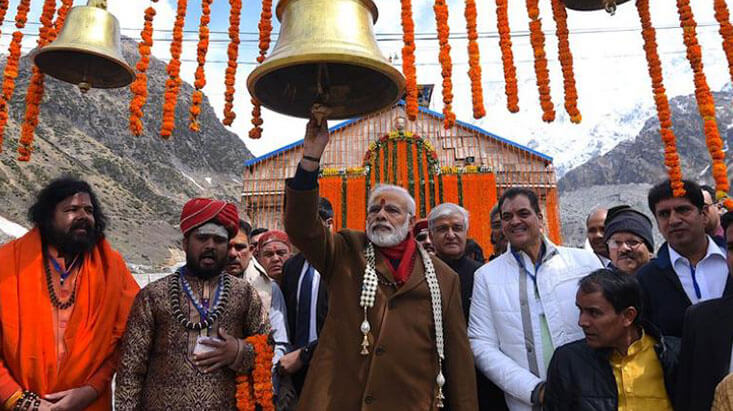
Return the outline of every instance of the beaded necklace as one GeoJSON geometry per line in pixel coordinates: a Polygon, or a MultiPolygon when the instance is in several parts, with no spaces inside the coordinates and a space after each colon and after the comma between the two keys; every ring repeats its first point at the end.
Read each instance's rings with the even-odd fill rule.
{"type": "MultiPolygon", "coordinates": [[[[47,287],[49,294],[50,299],[53,306],[60,310],[64,310],[69,308],[74,304],[76,295],[76,282],[72,288],[72,292],[68,300],[64,302],[60,301],[55,291],[49,263],[50,255],[49,257],[45,251],[43,252],[44,266],[47,287]]],[[[63,285],[63,279],[62,282],[63,285]]]]}
{"type": "Polygon", "coordinates": [[[221,315],[230,298],[232,280],[230,276],[226,274],[220,274],[214,300],[212,306],[208,309],[204,308],[203,306],[193,294],[189,282],[184,278],[185,266],[175,274],[171,276],[169,282],[169,298],[174,318],[186,329],[198,331],[205,329],[210,328],[221,315]],[[191,322],[181,310],[180,299],[181,289],[186,293],[187,297],[193,304],[201,317],[201,321],[197,322],[191,322]]]}
{"type": "MultiPolygon", "coordinates": [[[[431,297],[432,310],[435,327],[436,347],[438,359],[439,371],[436,380],[438,386],[437,405],[440,409],[444,407],[444,401],[443,387],[446,381],[442,371],[442,363],[444,359],[444,343],[442,321],[442,306],[440,289],[435,270],[429,255],[422,247],[418,247],[424,264],[425,274],[431,297]]],[[[376,270],[376,264],[375,251],[372,242],[368,240],[365,252],[366,264],[360,298],[360,304],[364,312],[364,319],[360,327],[363,337],[360,354],[366,357],[369,353],[369,342],[368,335],[371,329],[367,314],[369,308],[374,307],[376,292],[379,281],[376,270]]]]}

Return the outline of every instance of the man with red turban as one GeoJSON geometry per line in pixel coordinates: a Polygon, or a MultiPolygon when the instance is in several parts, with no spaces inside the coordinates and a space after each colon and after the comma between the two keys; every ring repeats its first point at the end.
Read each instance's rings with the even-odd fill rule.
{"type": "Polygon", "coordinates": [[[229,240],[238,232],[238,212],[233,204],[210,199],[195,198],[184,205],[180,220],[186,263],[172,274],[148,285],[138,295],[131,310],[126,331],[122,340],[120,365],[116,380],[115,405],[117,410],[199,409],[216,410],[232,410],[236,408],[236,376],[250,372],[254,364],[254,347],[243,339],[258,334],[269,333],[269,324],[261,316],[261,302],[255,289],[246,281],[224,273],[229,240]]]}

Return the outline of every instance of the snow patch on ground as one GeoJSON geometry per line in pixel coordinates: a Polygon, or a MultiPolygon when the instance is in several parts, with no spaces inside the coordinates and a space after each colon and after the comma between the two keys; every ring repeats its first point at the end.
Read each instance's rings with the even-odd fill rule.
{"type": "Polygon", "coordinates": [[[4,218],[4,217],[0,216],[0,231],[10,236],[17,238],[22,236],[28,232],[28,229],[18,224],[4,218]]]}
{"type": "Polygon", "coordinates": [[[192,182],[195,186],[201,190],[204,190],[204,187],[203,187],[199,184],[191,177],[182,171],[181,170],[181,174],[192,182]]]}

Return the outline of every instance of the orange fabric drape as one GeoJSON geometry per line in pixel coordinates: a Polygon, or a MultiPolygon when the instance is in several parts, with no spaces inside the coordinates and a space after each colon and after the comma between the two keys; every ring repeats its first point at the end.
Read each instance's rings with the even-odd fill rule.
{"type": "Polygon", "coordinates": [[[552,242],[558,245],[562,245],[562,236],[560,226],[560,219],[559,208],[557,197],[557,192],[554,187],[547,192],[546,209],[546,217],[548,232],[547,234],[552,242]]]}
{"type": "Polygon", "coordinates": [[[89,410],[108,410],[111,403],[110,381],[114,372],[113,359],[117,343],[125,329],[128,312],[139,288],[120,255],[110,247],[106,240],[101,241],[86,257],[79,273],[76,298],[72,314],[64,336],[68,359],[58,364],[53,329],[52,310],[44,273],[40,233],[35,228],[23,237],[0,248],[0,302],[1,351],[0,366],[0,400],[4,401],[20,387],[43,395],[89,384],[103,391],[89,410]]]}
{"type": "Polygon", "coordinates": [[[319,195],[327,199],[331,202],[334,214],[334,228],[339,229],[342,225],[341,218],[342,214],[341,207],[341,176],[335,176],[320,177],[319,181],[319,195]]]}
{"type": "Polygon", "coordinates": [[[468,237],[477,241],[484,251],[484,255],[488,256],[493,253],[493,247],[491,246],[490,211],[497,201],[496,179],[494,173],[464,174],[462,178],[464,208],[468,210],[470,214],[468,237]]]}

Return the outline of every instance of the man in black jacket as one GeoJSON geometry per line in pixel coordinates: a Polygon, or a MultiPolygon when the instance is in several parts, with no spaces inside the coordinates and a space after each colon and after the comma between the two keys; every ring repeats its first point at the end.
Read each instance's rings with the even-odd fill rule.
{"type": "Polygon", "coordinates": [[[574,411],[578,410],[609,411],[620,409],[631,410],[672,410],[671,398],[674,392],[674,372],[677,362],[679,343],[677,338],[660,336],[651,324],[642,324],[640,317],[642,306],[641,288],[634,276],[607,269],[600,269],[583,278],[579,283],[579,289],[576,296],[576,304],[580,311],[579,323],[587,338],[558,347],[550,363],[545,391],[544,409],[551,411],[574,411]]]}
{"type": "MultiPolygon", "coordinates": [[[[469,219],[468,211],[454,203],[442,203],[431,210],[427,219],[430,238],[436,254],[439,258],[447,264],[459,275],[461,288],[462,305],[466,322],[468,322],[474,279],[474,274],[483,264],[466,257],[466,248],[469,219]]],[[[502,391],[479,371],[477,371],[477,388],[479,403],[479,410],[484,411],[499,411],[508,409],[502,391]]]]}
{"type": "Polygon", "coordinates": [[[733,282],[729,278],[725,252],[704,232],[707,218],[703,211],[704,201],[700,187],[694,182],[683,180],[684,195],[675,197],[668,179],[652,188],[648,195],[648,205],[655,217],[658,228],[666,241],[659,249],[656,257],[637,271],[638,280],[644,292],[645,318],[657,326],[662,334],[681,337],[685,310],[693,304],[733,293],[733,282]]]}
{"type": "MultiPolygon", "coordinates": [[[[304,384],[310,360],[318,343],[318,338],[328,311],[328,296],[326,287],[320,285],[320,274],[306,260],[303,254],[299,253],[286,261],[283,267],[283,277],[281,287],[286,303],[288,315],[288,332],[291,342],[292,351],[281,358],[280,363],[282,371],[293,376],[293,385],[299,395],[304,384]]],[[[333,210],[330,202],[324,198],[319,199],[319,215],[324,225],[331,229],[333,225],[333,210]]]]}
{"type": "MultiPolygon", "coordinates": [[[[733,363],[731,356],[733,341],[733,295],[722,298],[710,300],[690,307],[685,314],[676,396],[675,409],[683,411],[709,410],[712,404],[715,388],[725,376],[733,371],[733,363]]],[[[727,261],[729,269],[733,269],[733,212],[728,212],[722,218],[727,248],[727,261]]]]}

